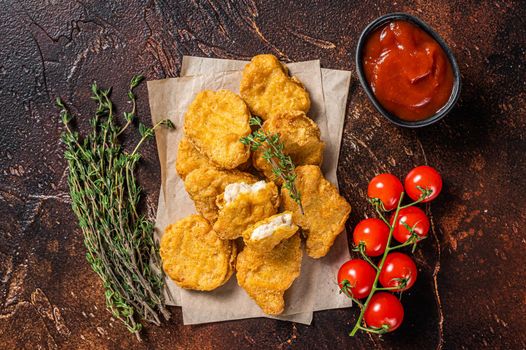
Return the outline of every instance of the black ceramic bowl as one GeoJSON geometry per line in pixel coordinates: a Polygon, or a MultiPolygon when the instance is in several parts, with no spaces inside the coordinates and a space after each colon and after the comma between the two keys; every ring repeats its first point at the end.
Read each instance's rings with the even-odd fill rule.
{"type": "Polygon", "coordinates": [[[424,22],[416,17],[405,13],[391,13],[380,17],[373,21],[363,30],[358,41],[355,60],[359,79],[369,98],[378,111],[385,117],[396,125],[412,128],[416,128],[429,125],[439,120],[449,113],[459,98],[461,85],[461,80],[459,68],[451,50],[441,37],[428,25],[424,22]],[[378,28],[394,20],[400,20],[407,21],[414,24],[427,33],[440,45],[446,54],[452,66],[454,80],[451,95],[447,103],[433,115],[423,120],[417,121],[409,121],[403,120],[385,109],[376,98],[369,84],[366,79],[363,67],[363,52],[365,44],[370,34],[378,28]]]}

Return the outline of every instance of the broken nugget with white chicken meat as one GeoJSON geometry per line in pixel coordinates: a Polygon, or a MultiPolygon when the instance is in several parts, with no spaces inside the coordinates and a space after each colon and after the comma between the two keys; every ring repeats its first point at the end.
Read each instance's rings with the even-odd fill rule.
{"type": "Polygon", "coordinates": [[[189,173],[184,180],[185,188],[191,198],[194,202],[197,211],[203,215],[209,222],[213,223],[217,220],[219,208],[216,203],[217,196],[223,193],[227,185],[234,183],[244,182],[248,184],[251,184],[257,181],[256,177],[250,174],[236,170],[222,170],[210,167],[201,167],[189,173]]]}
{"type": "Polygon", "coordinates": [[[288,239],[298,231],[298,226],[293,223],[292,218],[292,212],[284,212],[270,217],[258,222],[251,226],[243,232],[243,237],[245,244],[251,248],[263,253],[271,250],[284,240],[288,239]]]}
{"type": "Polygon", "coordinates": [[[214,229],[222,239],[235,239],[241,236],[244,230],[249,226],[276,213],[279,206],[279,195],[277,186],[272,182],[259,181],[252,184],[244,182],[231,183],[226,186],[224,192],[217,197],[216,205],[220,208],[217,220],[214,224],[214,229]]]}

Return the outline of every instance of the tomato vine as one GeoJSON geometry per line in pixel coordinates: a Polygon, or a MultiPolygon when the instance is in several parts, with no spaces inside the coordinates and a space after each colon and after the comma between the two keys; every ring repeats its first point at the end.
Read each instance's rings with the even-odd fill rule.
{"type": "Polygon", "coordinates": [[[387,257],[391,252],[408,246],[412,246],[412,252],[416,249],[417,243],[426,238],[425,236],[419,236],[415,230],[415,226],[411,227],[404,222],[399,223],[409,231],[410,235],[408,239],[403,243],[391,246],[393,235],[393,231],[398,224],[399,214],[402,209],[408,208],[425,201],[434,194],[432,189],[418,186],[418,190],[422,193],[417,200],[403,206],[404,192],[402,191],[399,196],[394,214],[390,222],[383,213],[388,212],[385,208],[383,201],[378,198],[371,198],[370,202],[374,207],[379,217],[389,229],[386,247],[377,265],[366,253],[365,242],[360,242],[355,247],[354,251],[358,252],[364,260],[372,266],[376,273],[372,287],[364,303],[362,302],[352,294],[353,285],[347,280],[340,281],[340,291],[353,300],[360,307],[360,313],[354,327],[348,335],[353,336],[360,330],[371,333],[382,334],[395,330],[387,324],[382,324],[381,327],[373,327],[365,323],[364,316],[375,294],[379,296],[377,292],[383,291],[394,292],[402,292],[406,287],[408,282],[407,278],[396,279],[396,286],[379,286],[379,279],[387,257]]]}

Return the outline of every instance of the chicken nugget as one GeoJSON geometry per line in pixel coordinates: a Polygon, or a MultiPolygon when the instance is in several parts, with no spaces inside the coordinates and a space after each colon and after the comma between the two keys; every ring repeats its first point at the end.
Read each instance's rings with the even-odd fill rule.
{"type": "Polygon", "coordinates": [[[296,110],[307,112],[310,108],[311,103],[309,95],[297,78],[289,76],[287,68],[274,56],[270,54],[256,55],[252,59],[244,68],[240,88],[240,92],[241,96],[248,105],[252,114],[256,115],[265,120],[275,113],[286,111],[296,110]]]}
{"type": "Polygon", "coordinates": [[[187,175],[192,171],[198,168],[205,167],[209,167],[213,166],[207,157],[200,153],[187,138],[183,138],[179,144],[176,162],[176,170],[180,177],[184,180],[187,175]]]}
{"type": "Polygon", "coordinates": [[[176,284],[183,288],[204,291],[210,291],[226,283],[234,272],[237,250],[235,242],[221,240],[213,230],[208,221],[199,215],[191,215],[167,227],[160,243],[160,254],[165,272],[176,284]]]}
{"type": "Polygon", "coordinates": [[[285,212],[270,217],[256,223],[245,230],[242,234],[246,245],[260,252],[267,252],[271,250],[284,240],[289,238],[298,231],[298,227],[292,221],[292,212],[285,212]]]}
{"type": "Polygon", "coordinates": [[[294,281],[300,274],[302,254],[301,245],[301,239],[297,233],[288,239],[282,242],[269,252],[262,253],[248,245],[238,256],[236,266],[238,283],[258,305],[266,314],[275,315],[282,313],[285,307],[284,294],[294,281]]]}
{"type": "Polygon", "coordinates": [[[214,229],[222,239],[235,239],[241,236],[244,230],[249,226],[276,213],[279,206],[279,196],[277,186],[272,182],[259,181],[251,185],[243,182],[229,184],[225,187],[225,191],[217,197],[216,205],[220,208],[217,220],[214,225],[214,229]]]}
{"type": "Polygon", "coordinates": [[[351,211],[351,206],[339,193],[336,187],[326,180],[318,166],[308,165],[296,167],[295,171],[297,176],[295,183],[296,187],[301,195],[301,202],[304,209],[304,214],[302,214],[296,202],[291,198],[287,189],[281,188],[281,197],[283,206],[285,210],[289,210],[293,212],[293,219],[296,224],[300,226],[306,237],[306,249],[309,256],[313,258],[319,258],[325,256],[334,242],[336,238],[344,229],[346,221],[351,211]]]}
{"type": "Polygon", "coordinates": [[[250,184],[256,182],[257,178],[253,175],[236,170],[222,170],[210,167],[201,167],[189,173],[184,180],[185,188],[193,201],[198,212],[202,214],[209,222],[213,223],[217,220],[219,208],[216,203],[217,196],[223,193],[228,184],[239,182],[244,182],[250,184]]]}
{"type": "Polygon", "coordinates": [[[184,126],[184,131],[189,141],[214,164],[221,168],[232,169],[247,161],[250,155],[249,147],[241,143],[240,139],[250,134],[251,130],[249,123],[250,113],[246,104],[239,96],[228,90],[220,90],[216,92],[208,90],[204,90],[199,93],[190,105],[185,115],[184,126]]]}
{"type": "MultiPolygon", "coordinates": [[[[305,165],[321,165],[325,146],[324,142],[320,138],[320,130],[316,123],[303,112],[299,111],[292,111],[275,114],[263,123],[262,129],[269,134],[279,134],[280,141],[284,146],[283,153],[290,156],[293,162],[296,166],[305,165]]],[[[275,181],[280,185],[281,181],[273,172],[270,163],[262,156],[267,147],[263,146],[254,152],[252,158],[254,167],[262,172],[269,179],[275,181]]]]}

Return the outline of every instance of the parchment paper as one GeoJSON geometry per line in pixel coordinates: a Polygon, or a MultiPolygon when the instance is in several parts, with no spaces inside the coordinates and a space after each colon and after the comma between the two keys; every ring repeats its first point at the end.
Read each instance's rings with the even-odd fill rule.
{"type": "MultiPolygon", "coordinates": [[[[195,212],[194,206],[184,189],[184,184],[175,173],[175,158],[177,147],[182,136],[184,114],[189,104],[198,92],[204,89],[216,89],[225,88],[238,93],[240,77],[240,71],[246,62],[237,61],[184,57],[181,76],[193,74],[189,76],[148,82],[148,86],[152,119],[154,123],[166,118],[172,119],[176,127],[175,131],[158,130],[156,137],[161,167],[162,180],[156,224],[156,232],[159,238],[167,225],[195,212]]],[[[311,115],[318,124],[327,147],[323,169],[328,179],[336,184],[336,167],[350,74],[346,72],[324,71],[322,76],[318,60],[288,65],[292,74],[297,76],[304,84],[311,95],[312,103],[311,115]],[[328,98],[328,93],[333,103],[343,103],[337,111],[331,106],[331,111],[342,115],[338,117],[339,123],[327,123],[324,100],[328,98]],[[325,96],[322,84],[325,79],[328,87],[340,90],[338,95],[326,89],[325,96]]],[[[301,275],[285,295],[287,307],[284,313],[277,318],[308,324],[312,321],[312,311],[349,305],[348,301],[337,293],[334,269],[338,269],[340,262],[349,258],[346,236],[342,234],[328,256],[323,259],[316,261],[307,257],[303,259],[301,275]],[[326,299],[337,300],[331,303],[326,299]]],[[[167,285],[175,305],[182,305],[184,324],[191,324],[211,322],[253,317],[267,317],[239,286],[234,276],[226,285],[212,292],[204,293],[181,289],[167,277],[167,285]]]]}

